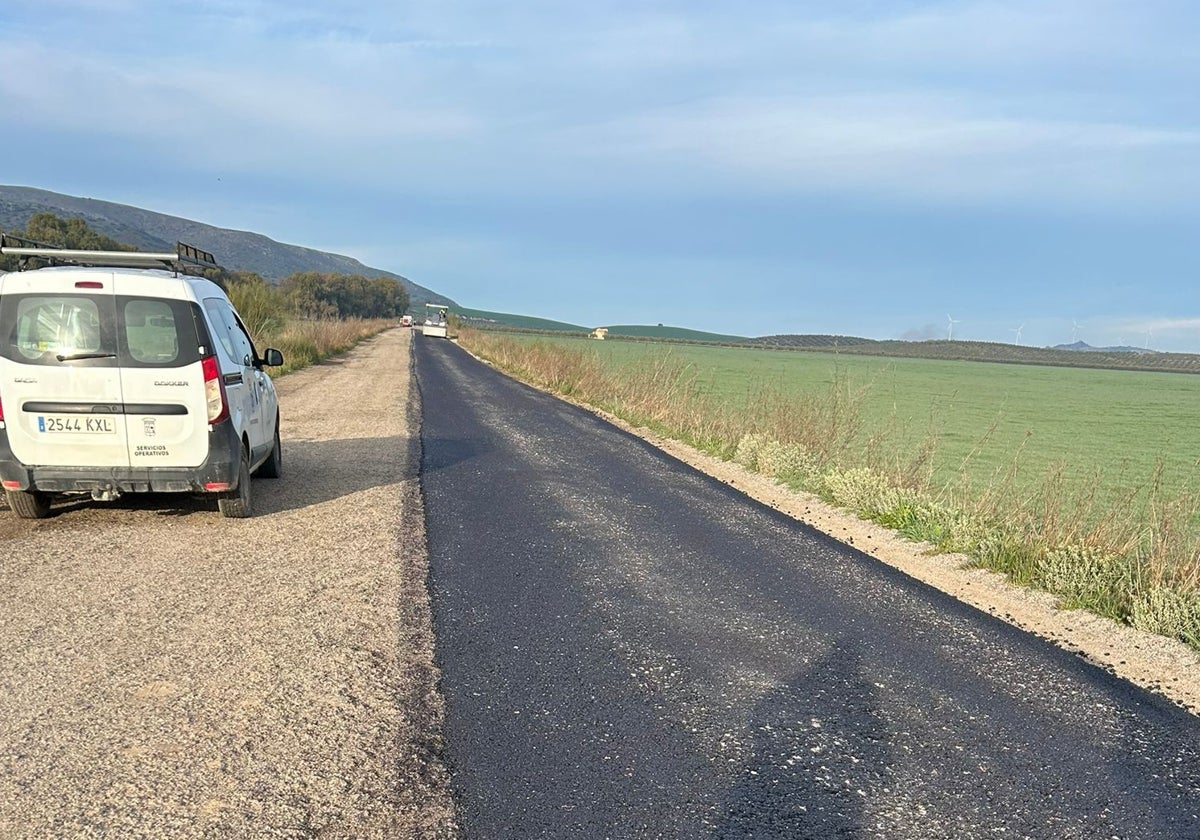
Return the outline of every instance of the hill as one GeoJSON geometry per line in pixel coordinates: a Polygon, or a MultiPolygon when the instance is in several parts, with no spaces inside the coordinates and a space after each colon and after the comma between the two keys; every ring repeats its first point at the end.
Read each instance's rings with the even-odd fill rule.
{"type": "Polygon", "coordinates": [[[468,325],[482,329],[508,329],[536,331],[589,333],[591,328],[538,317],[486,311],[456,306],[452,311],[468,325]]]}
{"type": "Polygon", "coordinates": [[[1094,348],[1084,353],[1078,346],[1056,347],[1032,347],[993,342],[933,340],[926,341],[876,340],[843,336],[786,335],[752,339],[750,345],[781,349],[890,357],[919,358],[942,360],[995,362],[1000,363],[1200,374],[1200,355],[1149,351],[1135,348],[1094,348]]]}
{"type": "MultiPolygon", "coordinates": [[[[505,329],[530,331],[591,333],[593,327],[585,326],[530,316],[496,312],[457,307],[454,312],[461,317],[468,325],[483,329],[505,329]]],[[[742,343],[748,340],[744,337],[719,334],[677,327],[642,325],[598,325],[607,328],[609,337],[704,343],[742,343]]]]}
{"type": "Polygon", "coordinates": [[[608,327],[608,336],[614,337],[646,338],[646,339],[708,343],[738,344],[748,341],[746,337],[719,334],[677,327],[641,325],[614,325],[608,327]]]}
{"type": "Polygon", "coordinates": [[[1081,340],[1070,344],[1053,345],[1050,349],[1077,352],[1100,353],[1124,353],[1143,354],[1158,352],[1145,348],[1140,348],[1126,345],[1102,347],[1094,347],[1081,340]]]}
{"type": "MultiPolygon", "coordinates": [[[[616,325],[607,328],[609,340],[631,340],[679,342],[791,351],[955,361],[964,361],[1175,373],[1200,374],[1200,355],[1158,352],[1134,347],[1094,348],[1079,344],[1056,347],[1034,347],[992,342],[935,340],[923,341],[879,340],[853,336],[815,334],[795,335],[777,335],[747,338],[672,327],[641,325],[616,325]]],[[[467,323],[480,328],[535,332],[590,332],[590,328],[537,318],[474,310],[458,310],[468,314],[467,323]]]]}
{"type": "Polygon", "coordinates": [[[747,343],[757,346],[797,349],[807,348],[824,350],[832,348],[842,348],[856,346],[865,346],[880,343],[875,340],[851,336],[816,334],[806,334],[804,335],[776,335],[759,337],[747,340],[747,343]]]}
{"type": "Polygon", "coordinates": [[[278,242],[260,234],[223,228],[130,206],[95,199],[74,197],[34,188],[0,185],[0,230],[23,229],[34,214],[48,212],[60,217],[83,219],[93,231],[146,250],[173,250],[176,241],[189,243],[215,254],[223,267],[230,270],[254,272],[273,282],[300,271],[361,275],[368,278],[387,277],[400,282],[408,291],[413,311],[419,311],[425,303],[456,305],[452,300],[417,284],[399,274],[366,266],[351,257],[278,242]]]}

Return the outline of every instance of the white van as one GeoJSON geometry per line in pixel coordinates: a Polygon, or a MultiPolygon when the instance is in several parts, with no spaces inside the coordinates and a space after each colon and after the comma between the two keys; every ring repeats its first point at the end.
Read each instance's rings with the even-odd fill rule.
{"type": "Polygon", "coordinates": [[[55,250],[0,234],[0,253],[18,256],[24,269],[39,262],[47,266],[0,275],[0,479],[10,508],[22,518],[45,518],[55,494],[89,494],[96,501],[112,500],[125,493],[172,492],[214,494],[225,517],[245,517],[251,515],[251,473],[271,479],[282,475],[278,401],[273,383],[262,367],[283,364],[281,352],[268,348],[260,358],[245,327],[219,285],[185,271],[217,267],[212,255],[180,243],[175,254],[55,250]]]}

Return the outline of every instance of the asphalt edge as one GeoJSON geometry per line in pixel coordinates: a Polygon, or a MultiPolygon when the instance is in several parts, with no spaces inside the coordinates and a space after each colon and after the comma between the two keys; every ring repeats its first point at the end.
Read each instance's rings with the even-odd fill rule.
{"type": "Polygon", "coordinates": [[[400,487],[402,513],[396,527],[396,556],[405,590],[398,594],[400,645],[403,649],[429,651],[429,658],[401,666],[409,672],[396,701],[403,714],[412,719],[419,734],[414,755],[402,758],[394,806],[408,817],[407,826],[419,840],[454,840],[460,836],[457,805],[453,798],[450,773],[445,754],[445,704],[441,689],[441,671],[438,665],[429,580],[430,573],[424,498],[420,475],[423,451],[421,436],[423,411],[411,335],[408,354],[409,380],[405,403],[407,444],[400,487]]]}

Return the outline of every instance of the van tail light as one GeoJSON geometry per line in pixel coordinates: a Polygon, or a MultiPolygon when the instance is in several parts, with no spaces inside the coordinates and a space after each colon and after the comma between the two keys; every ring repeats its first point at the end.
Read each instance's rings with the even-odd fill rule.
{"type": "Polygon", "coordinates": [[[0,422],[4,422],[4,415],[2,398],[0,398],[0,422]]]}
{"type": "Polygon", "coordinates": [[[202,360],[202,370],[204,376],[208,423],[214,425],[221,422],[229,417],[228,405],[226,392],[219,365],[215,356],[211,356],[202,360]]]}

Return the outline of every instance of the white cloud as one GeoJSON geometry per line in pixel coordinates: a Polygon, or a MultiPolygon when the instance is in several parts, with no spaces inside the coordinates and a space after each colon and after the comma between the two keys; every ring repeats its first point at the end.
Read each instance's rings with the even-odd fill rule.
{"type": "Polygon", "coordinates": [[[1124,323],[1124,329],[1133,333],[1142,333],[1151,332],[1155,334],[1188,331],[1200,331],[1200,317],[1186,317],[1184,318],[1152,318],[1124,323]]]}
{"type": "Polygon", "coordinates": [[[718,180],[751,179],[760,187],[827,190],[849,189],[942,198],[1048,197],[1077,201],[1119,197],[1138,202],[1163,197],[1164,187],[1178,200],[1191,200],[1200,179],[1200,131],[1180,131],[1114,123],[1001,118],[979,113],[971,103],[919,95],[816,97],[768,99],[718,99],[649,113],[572,132],[570,141],[587,145],[592,155],[656,159],[667,171],[697,166],[718,180]]]}
{"type": "MultiPolygon", "coordinates": [[[[876,193],[916,200],[975,201],[1025,199],[1080,203],[1120,199],[1145,203],[1191,202],[1200,185],[1197,133],[1185,114],[1131,115],[1138,104],[1106,92],[1102,74],[1155,78],[1159,62],[1136,33],[1184,39],[1188,26],[1172,36],[1170,0],[1137,4],[1107,0],[948,2],[912,6],[766,3],[748,10],[601,1],[581,9],[553,3],[485,4],[474,2],[280,2],[261,0],[153,4],[128,0],[74,0],[74,14],[59,14],[63,38],[1,38],[0,107],[26,128],[88,131],[127,143],[139,153],[183,158],[226,171],[305,172],[305,176],[420,189],[551,192],[668,190],[701,188],[876,193]],[[1075,96],[1080,85],[1096,96],[1075,96]]],[[[33,27],[37,6],[18,0],[33,27]]]]}
{"type": "Polygon", "coordinates": [[[353,86],[343,79],[260,66],[205,66],[181,60],[168,72],[160,72],[153,62],[116,67],[92,56],[79,56],[42,45],[8,45],[5,51],[8,70],[0,79],[0,106],[16,121],[41,132],[54,129],[117,139],[133,148],[157,147],[177,159],[237,171],[270,172],[313,166],[340,171],[378,168],[406,144],[443,142],[471,136],[477,128],[475,116],[460,109],[386,92],[378,85],[353,86]]]}

